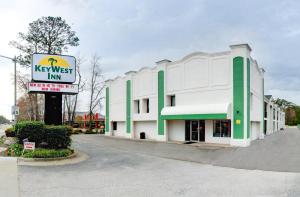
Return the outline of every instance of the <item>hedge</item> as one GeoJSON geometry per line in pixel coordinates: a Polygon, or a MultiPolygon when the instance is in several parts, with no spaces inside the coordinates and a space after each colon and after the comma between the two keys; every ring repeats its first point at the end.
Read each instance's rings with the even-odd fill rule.
{"type": "Polygon", "coordinates": [[[66,126],[53,126],[45,125],[44,123],[35,121],[26,121],[22,122],[18,122],[15,126],[15,129],[16,135],[20,144],[23,144],[23,140],[27,138],[29,142],[35,142],[37,147],[49,148],[54,149],[60,149],[69,147],[71,144],[71,140],[70,136],[72,131],[70,127],[66,126]]]}
{"type": "Polygon", "coordinates": [[[71,139],[70,137],[72,130],[70,127],[66,126],[45,126],[44,131],[44,143],[45,141],[48,145],[48,148],[54,149],[61,148],[66,148],[70,146],[71,144],[71,139]]]}
{"type": "Polygon", "coordinates": [[[28,158],[51,158],[66,157],[72,155],[74,151],[71,149],[61,149],[57,150],[53,149],[40,149],[40,148],[33,151],[27,151],[23,156],[23,157],[28,158]]]}

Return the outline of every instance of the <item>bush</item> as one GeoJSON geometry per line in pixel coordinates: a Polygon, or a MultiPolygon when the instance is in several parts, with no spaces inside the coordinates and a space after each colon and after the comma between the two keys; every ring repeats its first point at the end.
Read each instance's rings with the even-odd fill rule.
{"type": "Polygon", "coordinates": [[[78,134],[82,133],[82,130],[80,129],[73,129],[72,132],[72,134],[78,134]]]}
{"type": "Polygon", "coordinates": [[[17,156],[17,157],[22,155],[23,150],[23,146],[19,144],[13,144],[9,146],[8,149],[8,156],[17,156]]]}
{"type": "Polygon", "coordinates": [[[6,138],[7,137],[15,137],[16,135],[15,131],[13,127],[9,127],[11,128],[7,128],[5,131],[6,138]]]}
{"type": "Polygon", "coordinates": [[[99,132],[95,131],[91,130],[93,129],[90,129],[86,130],[85,134],[97,134],[99,132]]]}
{"type": "Polygon", "coordinates": [[[23,144],[23,140],[27,138],[31,142],[35,142],[37,145],[43,142],[44,132],[44,127],[45,127],[44,123],[36,121],[26,121],[22,122],[18,122],[15,126],[16,135],[18,139],[20,144],[23,144]]]}
{"type": "Polygon", "coordinates": [[[48,145],[48,148],[55,149],[62,148],[66,148],[70,146],[71,144],[71,140],[70,136],[72,131],[72,128],[68,126],[50,126],[46,125],[44,131],[45,129],[45,138],[44,143],[45,141],[48,145]]]}
{"type": "Polygon", "coordinates": [[[37,149],[34,151],[29,151],[25,153],[24,153],[23,157],[28,158],[51,158],[66,157],[72,154],[74,151],[70,149],[57,149],[59,150],[51,149],[37,149]]]}
{"type": "Polygon", "coordinates": [[[68,126],[53,126],[45,125],[45,124],[41,122],[31,121],[27,121],[23,122],[20,122],[15,125],[15,129],[19,144],[23,144],[23,140],[27,138],[30,142],[34,142],[36,143],[36,147],[45,147],[55,149],[66,148],[71,145],[71,140],[70,136],[72,131],[72,128],[68,126]]]}

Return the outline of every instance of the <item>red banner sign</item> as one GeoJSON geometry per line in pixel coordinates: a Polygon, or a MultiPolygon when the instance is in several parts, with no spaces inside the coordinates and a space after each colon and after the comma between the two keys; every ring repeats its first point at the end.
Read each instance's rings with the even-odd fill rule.
{"type": "Polygon", "coordinates": [[[56,92],[68,94],[78,94],[78,85],[76,84],[67,84],[49,83],[43,83],[29,82],[28,85],[28,90],[30,93],[39,92],[56,92]]]}

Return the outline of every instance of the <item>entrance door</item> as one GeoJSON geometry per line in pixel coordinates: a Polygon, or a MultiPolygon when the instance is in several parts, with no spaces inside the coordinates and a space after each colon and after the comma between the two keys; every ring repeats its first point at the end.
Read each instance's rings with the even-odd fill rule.
{"type": "Polygon", "coordinates": [[[203,141],[204,143],[205,139],[205,121],[204,120],[200,120],[199,123],[199,141],[203,141]]]}
{"type": "Polygon", "coordinates": [[[206,121],[202,120],[193,121],[195,120],[191,121],[190,130],[190,141],[198,142],[201,141],[205,141],[205,122],[206,121]]]}
{"type": "Polygon", "coordinates": [[[189,141],[194,141],[198,142],[199,140],[199,121],[191,121],[191,128],[190,126],[191,130],[191,136],[190,134],[191,140],[189,141]]]}

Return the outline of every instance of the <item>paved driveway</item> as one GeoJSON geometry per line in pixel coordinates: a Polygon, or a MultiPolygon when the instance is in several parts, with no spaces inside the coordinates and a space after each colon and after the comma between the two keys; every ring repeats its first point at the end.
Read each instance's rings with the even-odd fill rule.
{"type": "Polygon", "coordinates": [[[295,128],[293,129],[287,129],[283,131],[280,131],[269,136],[266,136],[264,140],[259,140],[253,141],[250,147],[242,148],[223,147],[217,148],[218,147],[198,146],[200,147],[181,144],[175,144],[156,142],[150,142],[127,140],[108,137],[87,135],[74,137],[75,141],[79,141],[86,143],[91,143],[95,145],[99,148],[110,148],[123,151],[126,151],[130,153],[137,153],[173,159],[196,162],[204,164],[209,164],[213,165],[245,169],[255,169],[272,171],[293,172],[300,172],[300,130],[295,128]]]}
{"type": "MultiPolygon", "coordinates": [[[[83,135],[74,137],[74,146],[90,154],[89,159],[81,163],[72,165],[51,167],[33,167],[19,166],[19,175],[21,194],[22,197],[57,196],[63,197],[68,196],[74,197],[89,196],[128,196],[132,197],[137,196],[300,196],[300,174],[295,173],[237,169],[203,164],[198,163],[165,158],[163,157],[176,157],[175,151],[181,157],[188,151],[192,151],[192,155],[197,153],[206,157],[205,161],[211,162],[215,151],[219,155],[227,153],[233,157],[245,151],[251,152],[252,148],[244,149],[229,149],[205,150],[190,146],[182,145],[178,151],[175,144],[131,142],[124,140],[111,139],[93,135],[83,135]],[[158,155],[160,150],[170,151],[170,154],[158,155]]],[[[259,147],[261,142],[255,142],[255,146],[259,147]]],[[[222,161],[226,160],[221,157],[215,161],[222,161]]],[[[292,135],[294,135],[294,131],[289,131],[292,135]]],[[[269,141],[275,140],[271,136],[269,141]]],[[[190,159],[192,156],[185,155],[190,159]]],[[[279,133],[278,135],[286,135],[279,133]]]]}

